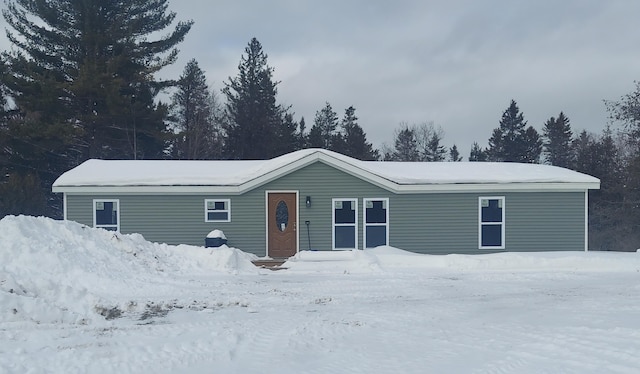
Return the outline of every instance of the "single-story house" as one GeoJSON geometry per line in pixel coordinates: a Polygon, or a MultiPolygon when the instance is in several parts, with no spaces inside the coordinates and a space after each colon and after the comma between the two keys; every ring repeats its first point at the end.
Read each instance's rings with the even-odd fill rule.
{"type": "Polygon", "coordinates": [[[91,226],[128,233],[141,233],[147,240],[172,244],[204,245],[205,236],[214,229],[222,230],[228,239],[229,245],[257,255],[281,258],[296,254],[300,250],[330,250],[359,249],[389,245],[416,252],[434,254],[472,254],[506,251],[587,250],[588,234],[588,190],[600,188],[597,178],[559,167],[535,164],[468,162],[400,162],[360,161],[328,150],[305,149],[267,160],[188,161],[180,160],[89,160],[59,177],[53,185],[53,192],[63,193],[64,218],[91,226]]]}

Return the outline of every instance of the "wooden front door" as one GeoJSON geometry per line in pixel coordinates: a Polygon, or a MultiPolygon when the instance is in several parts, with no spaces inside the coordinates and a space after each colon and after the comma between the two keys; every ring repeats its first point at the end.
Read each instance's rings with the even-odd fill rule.
{"type": "Polygon", "coordinates": [[[268,228],[268,256],[275,258],[284,258],[294,256],[297,252],[297,203],[296,192],[291,193],[268,193],[268,210],[267,214],[268,228]]]}

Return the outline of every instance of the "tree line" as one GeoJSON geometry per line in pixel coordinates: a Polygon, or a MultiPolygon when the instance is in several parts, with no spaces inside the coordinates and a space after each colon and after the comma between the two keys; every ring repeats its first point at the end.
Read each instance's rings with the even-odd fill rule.
{"type": "MultiPolygon", "coordinates": [[[[266,54],[257,38],[251,39],[241,55],[237,75],[227,79],[218,94],[209,87],[205,74],[195,59],[189,61],[178,79],[162,80],[155,76],[163,68],[176,62],[179,45],[193,26],[193,21],[177,21],[175,12],[168,11],[168,0],[126,0],[118,2],[60,0],[55,2],[36,0],[7,1],[3,16],[12,50],[0,53],[0,215],[23,214],[61,216],[61,198],[51,193],[51,184],[63,172],[90,158],[115,159],[266,159],[309,147],[329,149],[361,160],[412,161],[460,161],[464,158],[455,144],[450,148],[443,146],[444,130],[430,121],[414,125],[402,121],[397,125],[392,143],[375,150],[358,121],[355,107],[351,106],[339,114],[328,101],[317,111],[309,129],[303,116],[297,120],[291,107],[278,102],[276,82],[266,54]],[[168,102],[161,101],[163,91],[171,93],[168,102]]],[[[573,131],[568,117],[562,112],[543,123],[542,134],[527,123],[515,100],[511,101],[489,138],[486,149],[474,142],[468,157],[468,161],[544,163],[572,169],[599,177],[602,182],[601,190],[590,193],[591,249],[633,249],[640,246],[639,214],[640,166],[640,86],[634,92],[605,105],[612,122],[622,124],[616,132],[607,126],[601,134],[573,131]]]]}

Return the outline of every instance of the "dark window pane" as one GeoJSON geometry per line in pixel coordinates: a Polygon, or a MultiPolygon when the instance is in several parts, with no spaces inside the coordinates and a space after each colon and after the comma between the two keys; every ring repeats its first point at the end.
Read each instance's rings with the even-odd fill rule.
{"type": "Polygon", "coordinates": [[[386,209],[383,208],[383,201],[372,201],[373,208],[366,208],[366,223],[386,223],[386,209]]]}
{"type": "Polygon", "coordinates": [[[115,209],[115,203],[111,202],[103,202],[104,209],[100,210],[96,209],[96,225],[117,225],[117,212],[115,209]]]}
{"type": "Polygon", "coordinates": [[[228,219],[228,212],[219,212],[213,211],[215,212],[208,212],[207,215],[207,220],[212,221],[227,221],[228,219]]]}
{"type": "Polygon", "coordinates": [[[488,201],[488,206],[482,208],[482,222],[502,222],[502,209],[499,205],[499,200],[493,199],[488,201]]]}
{"type": "Polygon", "coordinates": [[[352,226],[339,226],[335,228],[335,248],[355,248],[355,228],[352,226]]]}
{"type": "Polygon", "coordinates": [[[498,247],[502,246],[502,225],[482,225],[482,230],[481,235],[482,233],[481,243],[483,247],[494,247],[492,246],[498,247]]]}
{"type": "Polygon", "coordinates": [[[289,214],[287,205],[284,201],[280,201],[277,205],[275,215],[276,213],[276,222],[277,226],[280,231],[285,231],[285,230],[288,225],[289,218],[289,214]]]}
{"type": "Polygon", "coordinates": [[[225,210],[225,202],[223,201],[216,201],[214,205],[214,210],[225,210]]]}
{"type": "Polygon", "coordinates": [[[355,202],[349,201],[342,201],[342,208],[338,209],[334,207],[335,211],[335,223],[339,224],[342,223],[355,223],[355,209],[352,209],[352,205],[355,202]]]}
{"type": "Polygon", "coordinates": [[[368,226],[366,229],[366,247],[369,248],[375,247],[387,244],[387,230],[386,226],[368,226]]]}

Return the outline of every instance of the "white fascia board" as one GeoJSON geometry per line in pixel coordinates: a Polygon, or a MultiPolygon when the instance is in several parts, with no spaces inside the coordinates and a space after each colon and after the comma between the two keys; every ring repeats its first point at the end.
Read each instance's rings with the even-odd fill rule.
{"type": "Polygon", "coordinates": [[[85,195],[92,194],[134,194],[154,195],[177,194],[215,194],[236,195],[241,194],[240,190],[238,186],[189,186],[176,185],[172,186],[59,186],[51,188],[53,193],[83,194],[85,195]]]}
{"type": "Polygon", "coordinates": [[[442,184],[420,185],[398,185],[395,192],[399,194],[424,193],[441,193],[445,192],[450,193],[481,192],[495,191],[496,192],[507,192],[511,191],[516,192],[556,191],[569,192],[582,192],[589,189],[599,189],[599,184],[589,183],[490,183],[488,184],[442,184]]]}
{"type": "MultiPolygon", "coordinates": [[[[440,193],[454,193],[500,191],[528,192],[547,191],[581,192],[590,189],[599,189],[598,184],[582,183],[508,183],[486,184],[445,184],[423,185],[399,185],[378,177],[374,179],[364,178],[369,182],[397,194],[440,193]]],[[[277,177],[265,179],[261,177],[254,179],[252,183],[239,186],[108,186],[59,186],[51,188],[53,193],[83,194],[144,194],[148,195],[173,194],[211,194],[240,195],[277,177]]]]}

